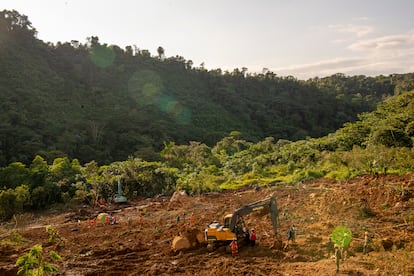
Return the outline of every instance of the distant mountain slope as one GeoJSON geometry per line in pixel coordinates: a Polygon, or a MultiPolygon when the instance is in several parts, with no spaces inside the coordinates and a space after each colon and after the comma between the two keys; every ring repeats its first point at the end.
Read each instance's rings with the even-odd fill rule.
{"type": "Polygon", "coordinates": [[[50,160],[57,156],[66,155],[84,162],[95,160],[102,164],[125,159],[132,154],[148,160],[156,160],[164,141],[174,141],[180,144],[197,141],[212,145],[232,131],[240,131],[245,139],[255,141],[268,137],[293,140],[302,139],[308,136],[319,137],[335,131],[344,123],[354,121],[359,113],[372,110],[377,102],[388,96],[409,90],[413,85],[413,74],[372,77],[359,76],[349,77],[339,74],[325,78],[299,81],[292,77],[279,77],[271,72],[260,74],[250,74],[236,68],[233,72],[223,72],[219,69],[208,71],[202,67],[194,68],[191,61],[179,56],[173,57],[151,56],[148,50],[139,50],[129,46],[125,49],[100,43],[98,38],[91,36],[85,45],[75,41],[50,45],[36,38],[36,32],[27,17],[15,11],[2,11],[0,15],[0,104],[2,111],[0,115],[0,167],[14,161],[30,162],[35,154],[40,154],[50,160]]]}

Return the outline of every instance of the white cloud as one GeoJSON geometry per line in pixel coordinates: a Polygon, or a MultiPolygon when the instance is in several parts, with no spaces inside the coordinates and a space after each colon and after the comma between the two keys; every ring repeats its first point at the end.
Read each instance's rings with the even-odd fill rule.
{"type": "Polygon", "coordinates": [[[371,39],[362,39],[355,42],[348,46],[347,49],[350,50],[347,57],[344,56],[327,59],[312,63],[300,64],[272,69],[276,74],[284,76],[287,75],[292,75],[300,79],[305,79],[317,76],[321,77],[331,75],[337,73],[342,73],[350,75],[360,75],[358,74],[373,76],[382,74],[387,75],[395,73],[404,73],[413,72],[414,68],[414,29],[404,33],[379,37],[371,39]]]}
{"type": "Polygon", "coordinates": [[[366,64],[366,59],[359,57],[354,57],[352,58],[336,58],[328,60],[323,60],[318,62],[305,64],[298,64],[286,67],[283,67],[272,69],[272,71],[279,75],[285,76],[288,75],[292,75],[300,79],[305,79],[317,76],[320,77],[331,75],[337,73],[347,73],[366,64]]]}
{"type": "Polygon", "coordinates": [[[304,64],[299,64],[287,67],[271,68],[272,71],[281,76],[293,75],[299,79],[308,79],[316,76],[321,77],[328,76],[337,73],[343,73],[349,75],[365,75],[369,76],[386,75],[397,73],[404,73],[413,72],[414,68],[414,50],[404,52],[404,55],[398,56],[392,56],[392,55],[380,57],[375,55],[361,56],[346,58],[337,58],[319,61],[319,62],[304,64]]]}
{"type": "Polygon", "coordinates": [[[343,33],[350,33],[356,35],[357,37],[361,37],[373,32],[374,28],[371,26],[366,25],[342,24],[335,24],[333,25],[329,25],[328,27],[332,30],[336,32],[343,33]]]}
{"type": "Polygon", "coordinates": [[[414,48],[414,29],[403,34],[393,35],[378,37],[373,39],[361,40],[354,43],[349,46],[349,49],[357,51],[361,51],[384,50],[398,50],[404,48],[414,48]]]}
{"type": "Polygon", "coordinates": [[[277,68],[275,70],[291,71],[302,70],[322,70],[332,68],[342,67],[346,67],[351,65],[363,63],[364,59],[356,57],[354,58],[337,58],[329,60],[325,60],[313,63],[303,64],[292,65],[287,67],[277,68]]]}

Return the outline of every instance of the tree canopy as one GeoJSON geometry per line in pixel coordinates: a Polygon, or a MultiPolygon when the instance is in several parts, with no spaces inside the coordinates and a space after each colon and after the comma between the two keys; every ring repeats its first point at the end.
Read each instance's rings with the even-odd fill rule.
{"type": "Polygon", "coordinates": [[[85,44],[75,41],[48,45],[36,38],[36,32],[27,17],[15,11],[1,11],[0,16],[0,159],[0,219],[7,219],[24,210],[41,209],[58,204],[92,204],[99,198],[110,199],[116,191],[118,176],[123,180],[125,196],[153,196],[183,189],[193,194],[234,188],[247,185],[275,185],[279,183],[295,183],[321,177],[345,180],[363,173],[405,173],[414,170],[413,137],[414,133],[414,73],[375,77],[335,75],[301,81],[290,76],[280,77],[267,70],[259,74],[249,74],[247,68],[236,69],[232,72],[193,67],[192,61],[179,56],[165,58],[165,51],[161,46],[157,48],[158,56],[151,56],[149,51],[128,45],[124,50],[115,45],[102,44],[96,36],[90,36],[85,44]]]}
{"type": "Polygon", "coordinates": [[[79,41],[46,43],[36,38],[37,33],[27,17],[15,11],[4,10],[0,14],[0,103],[2,111],[0,115],[0,167],[16,161],[28,163],[38,154],[50,161],[57,157],[77,158],[81,164],[95,160],[102,165],[134,156],[153,161],[160,161],[158,152],[162,150],[164,142],[174,142],[181,144],[196,141],[212,146],[233,131],[240,131],[245,139],[255,143],[267,137],[294,141],[310,137],[320,137],[333,132],[347,122],[355,122],[359,113],[373,110],[376,103],[394,94],[400,94],[413,88],[413,74],[372,77],[358,76],[349,77],[342,74],[302,81],[290,76],[280,77],[268,70],[263,73],[249,73],[247,68],[235,69],[231,72],[219,69],[207,71],[203,66],[193,68],[192,61],[179,56],[166,57],[164,47],[158,46],[156,56],[134,45],[122,48],[101,42],[97,36],[88,37],[85,43],[79,41]]]}

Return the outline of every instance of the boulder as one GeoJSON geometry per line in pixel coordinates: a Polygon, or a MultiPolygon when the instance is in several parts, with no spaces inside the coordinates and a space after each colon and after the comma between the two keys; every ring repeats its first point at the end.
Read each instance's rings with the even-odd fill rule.
{"type": "Polygon", "coordinates": [[[170,200],[170,202],[180,201],[183,198],[187,198],[188,196],[186,192],[184,191],[175,191],[170,200]]]}
{"type": "Polygon", "coordinates": [[[173,239],[172,246],[172,250],[177,251],[183,250],[191,248],[191,246],[190,241],[185,237],[181,236],[177,236],[173,239]]]}

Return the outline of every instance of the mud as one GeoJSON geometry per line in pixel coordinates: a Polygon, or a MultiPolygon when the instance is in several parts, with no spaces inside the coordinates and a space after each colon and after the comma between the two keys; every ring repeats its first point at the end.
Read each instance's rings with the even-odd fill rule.
{"type": "Polygon", "coordinates": [[[0,275],[15,275],[17,270],[14,264],[19,256],[25,253],[35,244],[42,244],[46,255],[51,249],[62,255],[62,261],[57,264],[60,275],[347,275],[414,275],[414,181],[412,175],[400,176],[382,176],[362,176],[346,182],[337,182],[326,180],[313,181],[294,186],[280,186],[263,188],[258,191],[247,189],[195,196],[171,202],[169,197],[134,200],[127,206],[108,205],[94,208],[84,206],[72,211],[33,215],[16,225],[3,226],[0,230],[0,275]],[[298,230],[296,242],[281,250],[273,246],[275,241],[269,216],[247,215],[244,220],[249,228],[255,228],[257,232],[257,245],[253,247],[241,247],[238,256],[232,257],[223,248],[209,253],[205,244],[200,244],[189,250],[174,252],[171,248],[172,239],[177,235],[191,232],[195,229],[203,231],[207,224],[214,220],[221,221],[224,214],[232,212],[243,204],[253,202],[272,194],[276,194],[279,210],[280,227],[278,231],[285,244],[289,227],[294,223],[298,230]],[[333,229],[340,225],[346,225],[352,232],[353,239],[346,259],[341,261],[339,274],[335,274],[335,261],[328,253],[326,244],[333,229]],[[100,212],[107,212],[117,216],[119,223],[114,225],[88,225],[87,218],[95,216],[100,212]],[[63,239],[52,243],[48,242],[48,234],[45,230],[45,225],[52,225],[63,239]],[[373,236],[369,254],[362,254],[364,233],[367,229],[373,236]],[[21,234],[18,242],[12,235],[13,231],[21,234]],[[194,224],[189,220],[192,212],[195,216],[194,224]]]}

